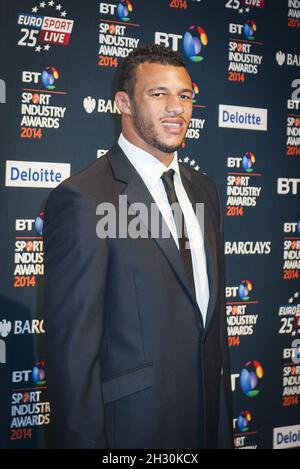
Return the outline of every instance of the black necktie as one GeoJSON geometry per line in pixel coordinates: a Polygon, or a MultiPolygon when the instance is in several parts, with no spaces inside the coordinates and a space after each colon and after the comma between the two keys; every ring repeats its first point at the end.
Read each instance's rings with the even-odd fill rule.
{"type": "Polygon", "coordinates": [[[172,168],[162,174],[161,178],[163,182],[165,188],[169,203],[173,209],[173,213],[177,231],[179,246],[180,253],[184,263],[187,275],[193,290],[195,295],[195,287],[191,254],[191,251],[189,247],[189,241],[187,235],[186,226],[182,209],[181,209],[176,193],[174,183],[174,176],[175,172],[172,168]]]}

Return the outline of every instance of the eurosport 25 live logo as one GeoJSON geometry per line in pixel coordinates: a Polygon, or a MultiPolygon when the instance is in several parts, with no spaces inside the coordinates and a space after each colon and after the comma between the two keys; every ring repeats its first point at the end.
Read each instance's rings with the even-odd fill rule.
{"type": "MultiPolygon", "coordinates": [[[[47,1],[37,2],[32,5],[30,13],[21,12],[18,16],[17,24],[20,30],[18,46],[27,47],[36,52],[49,51],[53,45],[62,46],[69,46],[74,21],[67,18],[69,13],[60,1],[48,0],[47,1]]],[[[71,4],[68,1],[68,6],[71,4]]]]}
{"type": "Polygon", "coordinates": [[[259,9],[260,10],[264,9],[266,1],[264,0],[225,0],[225,8],[230,9],[231,11],[239,13],[239,14],[250,13],[251,10],[259,9]]]}

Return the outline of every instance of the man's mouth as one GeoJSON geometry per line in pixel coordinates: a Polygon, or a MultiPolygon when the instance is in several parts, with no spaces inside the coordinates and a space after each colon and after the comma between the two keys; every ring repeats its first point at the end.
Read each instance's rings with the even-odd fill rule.
{"type": "Polygon", "coordinates": [[[175,119],[166,119],[162,120],[162,124],[167,131],[168,133],[175,134],[179,134],[182,132],[184,125],[184,120],[182,119],[177,118],[175,119]]]}

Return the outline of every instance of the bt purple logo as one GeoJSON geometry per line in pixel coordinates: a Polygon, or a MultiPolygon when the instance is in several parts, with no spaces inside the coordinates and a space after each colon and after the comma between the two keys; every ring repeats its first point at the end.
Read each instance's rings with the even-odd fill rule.
{"type": "Polygon", "coordinates": [[[202,27],[193,25],[188,28],[190,29],[184,34],[183,43],[184,51],[186,55],[191,61],[196,62],[200,62],[203,60],[203,56],[200,54],[203,48],[203,47],[207,46],[208,42],[208,38],[206,33],[202,27]]]}
{"type": "Polygon", "coordinates": [[[44,87],[49,90],[53,90],[56,88],[55,83],[55,81],[59,78],[59,74],[58,70],[54,67],[52,67],[48,66],[42,73],[41,79],[44,87]]]}
{"type": "Polygon", "coordinates": [[[253,165],[255,164],[256,160],[256,159],[255,155],[251,152],[247,151],[243,156],[242,161],[242,165],[244,170],[249,173],[252,172],[253,172],[253,165]]]}
{"type": "Polygon", "coordinates": [[[254,34],[257,30],[257,26],[255,22],[252,20],[247,20],[247,21],[244,25],[243,31],[246,38],[247,39],[253,40],[254,38],[254,34]]]}
{"type": "Polygon", "coordinates": [[[44,370],[45,363],[43,362],[37,362],[32,369],[32,379],[34,382],[36,384],[40,386],[46,384],[45,375],[45,368],[44,370]]]}
{"type": "Polygon", "coordinates": [[[253,284],[248,280],[243,280],[240,285],[239,288],[239,295],[241,300],[244,301],[248,301],[250,298],[249,294],[253,289],[253,284]]]}
{"type": "Polygon", "coordinates": [[[242,371],[240,375],[240,384],[241,388],[245,395],[249,397],[254,397],[256,396],[261,392],[257,389],[258,381],[262,379],[264,375],[264,371],[263,367],[260,362],[255,360],[251,361],[248,361],[242,371]]]}
{"type": "Polygon", "coordinates": [[[121,0],[121,3],[120,1],[117,8],[117,12],[119,17],[122,21],[126,22],[130,21],[129,14],[133,11],[133,7],[132,3],[128,0],[121,0]]]}

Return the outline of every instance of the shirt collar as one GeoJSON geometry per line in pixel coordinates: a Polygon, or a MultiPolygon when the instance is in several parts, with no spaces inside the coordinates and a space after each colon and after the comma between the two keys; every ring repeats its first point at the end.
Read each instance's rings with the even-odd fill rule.
{"type": "Polygon", "coordinates": [[[168,167],[167,167],[151,154],[141,149],[127,140],[121,132],[118,142],[119,145],[131,163],[135,168],[138,172],[148,187],[153,187],[160,179],[163,173],[169,169],[173,169],[178,177],[178,181],[181,183],[177,152],[174,153],[174,157],[172,161],[168,167]]]}

